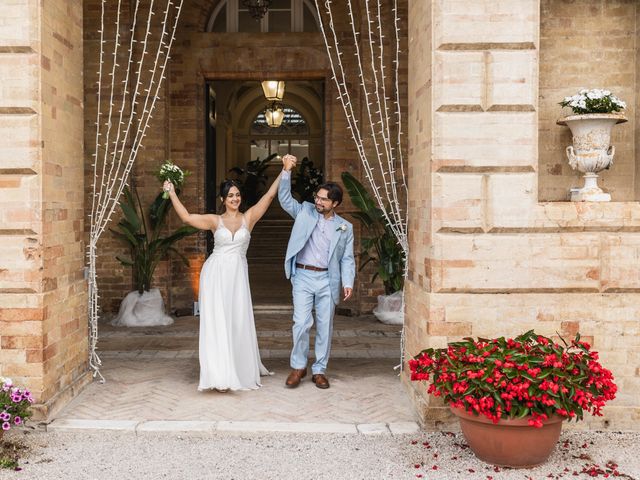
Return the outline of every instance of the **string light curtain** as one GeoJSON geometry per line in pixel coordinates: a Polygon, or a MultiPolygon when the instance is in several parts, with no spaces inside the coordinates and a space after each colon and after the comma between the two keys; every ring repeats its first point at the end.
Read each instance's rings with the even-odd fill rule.
{"type": "Polygon", "coordinates": [[[100,46],[97,88],[97,102],[95,148],[93,155],[93,174],[88,255],[89,297],[88,301],[89,319],[89,363],[94,375],[104,379],[100,373],[101,362],[97,352],[99,308],[98,286],[96,277],[97,243],[107,227],[118,203],[146,134],[155,107],[158,100],[184,0],[139,0],[124,3],[119,0],[114,12],[115,1],[101,0],[100,46]],[[130,18],[130,28],[125,27],[123,18],[130,18]],[[113,52],[107,52],[109,45],[113,45],[113,52]],[[156,12],[160,14],[159,19],[154,19],[156,12]],[[106,11],[110,18],[106,21],[106,11]]]}
{"type": "MultiPolygon", "coordinates": [[[[338,5],[347,10],[350,32],[336,32],[334,17],[335,2],[328,0],[315,0],[320,19],[320,29],[324,39],[334,80],[350,131],[363,167],[364,174],[387,223],[403,251],[405,279],[408,271],[408,231],[407,226],[408,192],[402,148],[402,117],[399,78],[400,35],[397,0],[360,0],[362,17],[357,25],[352,0],[339,0],[338,5]],[[364,102],[363,126],[358,122],[359,107],[353,105],[353,98],[361,98],[364,102]],[[342,63],[344,58],[355,58],[356,74],[342,63]]],[[[401,348],[404,356],[404,328],[401,348]]]]}

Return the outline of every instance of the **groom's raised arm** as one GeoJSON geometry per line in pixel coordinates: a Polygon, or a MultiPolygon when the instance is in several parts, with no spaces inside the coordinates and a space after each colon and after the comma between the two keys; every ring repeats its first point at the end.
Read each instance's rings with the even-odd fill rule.
{"type": "Polygon", "coordinates": [[[283,170],[278,190],[278,197],[280,204],[285,211],[295,219],[303,206],[291,195],[291,169],[295,162],[288,161],[286,154],[283,160],[285,168],[283,170]]]}

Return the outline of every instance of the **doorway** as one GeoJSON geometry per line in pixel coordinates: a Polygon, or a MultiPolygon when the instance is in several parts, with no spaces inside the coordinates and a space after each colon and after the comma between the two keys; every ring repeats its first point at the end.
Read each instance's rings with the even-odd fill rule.
{"type": "MultiPolygon", "coordinates": [[[[271,119],[265,112],[272,104],[266,99],[260,82],[255,80],[208,80],[206,84],[206,145],[205,188],[208,212],[217,214],[219,184],[226,179],[237,179],[243,186],[244,209],[250,208],[258,200],[281,171],[281,157],[289,152],[299,158],[299,166],[292,176],[292,193],[300,201],[310,200],[315,185],[322,181],[325,168],[324,127],[324,80],[294,80],[285,82],[285,94],[279,105],[284,117],[279,126],[270,125],[271,119]]],[[[284,257],[293,222],[275,199],[266,214],[253,230],[251,242],[247,256],[254,309],[291,309],[291,285],[284,275],[284,257]]],[[[207,256],[214,248],[213,235],[208,233],[207,256]]]]}

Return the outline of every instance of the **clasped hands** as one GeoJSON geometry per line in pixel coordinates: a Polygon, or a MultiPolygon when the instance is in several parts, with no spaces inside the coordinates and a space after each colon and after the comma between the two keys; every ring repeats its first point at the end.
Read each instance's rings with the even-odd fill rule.
{"type": "Polygon", "coordinates": [[[283,165],[285,171],[290,171],[296,166],[297,162],[297,158],[293,155],[289,154],[285,154],[282,158],[283,165]]]}

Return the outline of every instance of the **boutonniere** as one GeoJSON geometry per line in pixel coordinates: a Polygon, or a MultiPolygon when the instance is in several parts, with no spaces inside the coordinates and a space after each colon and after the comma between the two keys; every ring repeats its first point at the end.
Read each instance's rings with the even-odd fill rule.
{"type": "Polygon", "coordinates": [[[347,225],[343,223],[344,224],[339,225],[336,231],[341,231],[343,232],[347,230],[347,225]]]}

